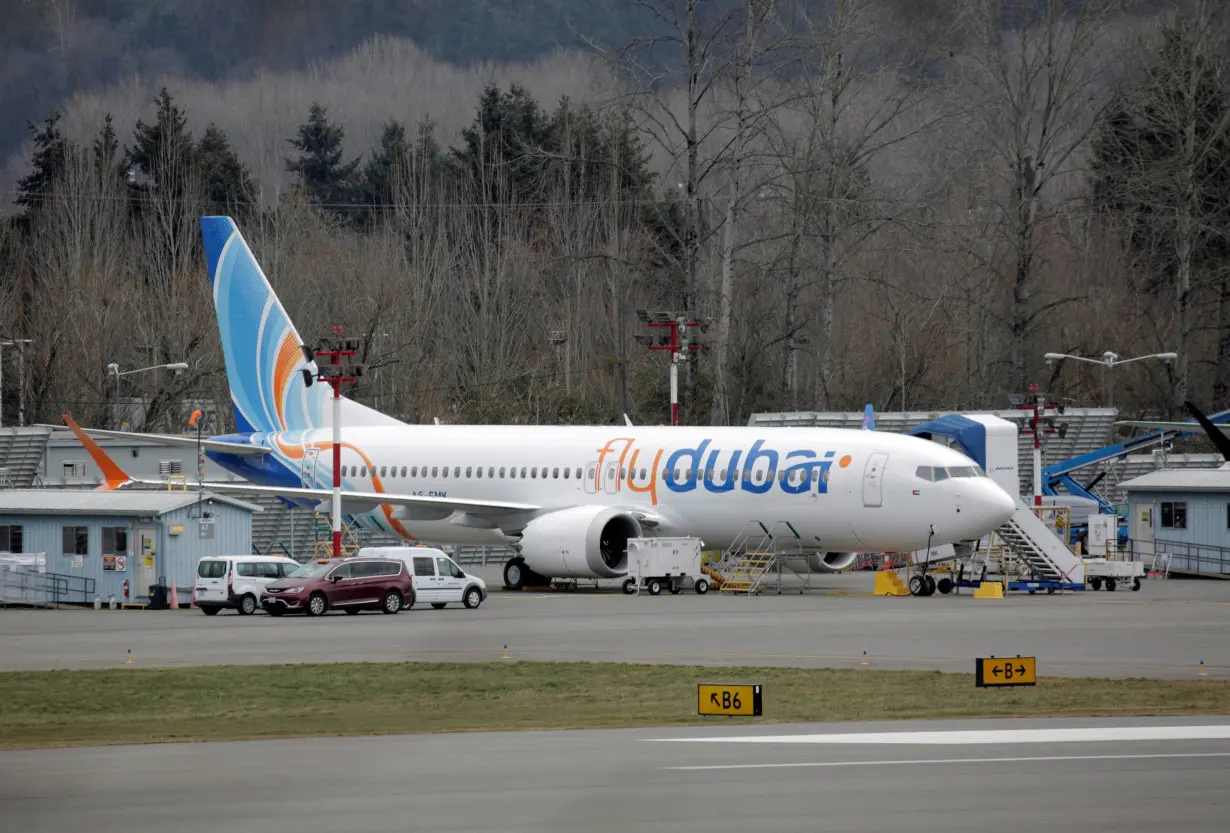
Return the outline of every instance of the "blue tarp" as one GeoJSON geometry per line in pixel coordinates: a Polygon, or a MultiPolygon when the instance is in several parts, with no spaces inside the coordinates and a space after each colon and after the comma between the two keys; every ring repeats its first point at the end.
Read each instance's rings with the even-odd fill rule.
{"type": "Polygon", "coordinates": [[[961,415],[949,414],[922,424],[908,430],[907,434],[929,439],[936,435],[953,440],[960,450],[976,462],[985,471],[987,470],[986,451],[986,429],[984,425],[961,415]]]}

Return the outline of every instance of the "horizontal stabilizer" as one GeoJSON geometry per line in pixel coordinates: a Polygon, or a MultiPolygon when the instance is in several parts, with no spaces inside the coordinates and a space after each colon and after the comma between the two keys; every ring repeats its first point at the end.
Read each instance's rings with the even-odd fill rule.
{"type": "MultiPolygon", "coordinates": [[[[198,448],[198,439],[185,435],[166,435],[103,429],[83,428],[84,432],[92,437],[108,439],[139,439],[162,445],[173,447],[198,448]]],[[[240,456],[259,456],[269,454],[271,449],[261,446],[236,443],[211,439],[200,439],[199,445],[203,450],[240,456]]],[[[63,427],[55,425],[42,425],[38,426],[59,430],[63,427]]]]}

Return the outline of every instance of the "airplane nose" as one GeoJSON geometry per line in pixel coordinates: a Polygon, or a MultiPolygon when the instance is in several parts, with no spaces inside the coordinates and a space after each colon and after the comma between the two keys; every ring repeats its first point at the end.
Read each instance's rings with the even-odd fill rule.
{"type": "Polygon", "coordinates": [[[974,511],[978,518],[979,522],[987,527],[987,531],[1000,526],[1008,521],[1017,508],[1016,502],[1000,487],[993,482],[988,481],[980,484],[980,488],[974,500],[975,504],[974,511]]]}

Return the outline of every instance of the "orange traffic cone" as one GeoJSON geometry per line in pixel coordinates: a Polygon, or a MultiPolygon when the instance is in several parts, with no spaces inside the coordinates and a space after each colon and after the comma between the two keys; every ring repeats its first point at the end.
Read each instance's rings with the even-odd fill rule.
{"type": "Polygon", "coordinates": [[[179,610],[177,591],[176,585],[172,581],[170,591],[170,601],[169,608],[172,610],[179,610]]]}

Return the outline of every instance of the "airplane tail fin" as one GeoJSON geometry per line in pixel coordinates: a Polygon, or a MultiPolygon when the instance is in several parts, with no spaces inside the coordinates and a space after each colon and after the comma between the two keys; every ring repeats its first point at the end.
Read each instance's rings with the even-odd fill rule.
{"type": "MultiPolygon", "coordinates": [[[[272,432],[321,428],[331,425],[330,388],[325,384],[306,384],[304,370],[316,371],[304,351],[302,340],[234,221],[228,216],[201,217],[201,229],[237,427],[240,432],[272,432]]],[[[399,425],[400,421],[348,399],[343,401],[343,425],[399,425]]]]}
{"type": "Polygon", "coordinates": [[[875,425],[874,408],[872,403],[867,403],[864,410],[864,414],[862,422],[862,428],[865,430],[875,431],[875,425]]]}
{"type": "Polygon", "coordinates": [[[62,414],[62,418],[68,427],[73,431],[93,460],[103,473],[104,483],[94,490],[115,490],[132,481],[130,477],[74,420],[67,414],[62,414]]]}
{"type": "Polygon", "coordinates": [[[1223,457],[1226,463],[1230,463],[1230,439],[1202,412],[1190,401],[1185,401],[1184,405],[1193,416],[1218,451],[1223,457]]]}

